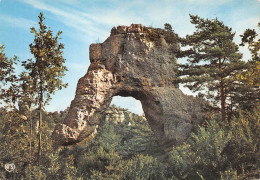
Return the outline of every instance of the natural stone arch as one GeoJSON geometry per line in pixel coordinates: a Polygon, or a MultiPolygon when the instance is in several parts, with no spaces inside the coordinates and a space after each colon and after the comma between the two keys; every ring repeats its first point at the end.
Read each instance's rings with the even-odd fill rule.
{"type": "Polygon", "coordinates": [[[179,50],[179,46],[177,40],[177,35],[171,32],[160,29],[148,28],[138,24],[133,24],[130,26],[119,26],[111,30],[111,34],[104,43],[90,45],[90,59],[91,63],[86,75],[79,80],[75,97],[71,104],[69,112],[65,120],[65,124],[56,125],[53,136],[57,144],[66,145],[77,143],[92,134],[98,126],[100,118],[111,102],[113,96],[131,96],[141,101],[144,113],[147,120],[159,141],[165,147],[170,147],[174,144],[183,142],[189,135],[192,130],[203,119],[199,115],[202,109],[202,104],[200,100],[183,94],[174,83],[177,64],[176,54],[179,50]]]}

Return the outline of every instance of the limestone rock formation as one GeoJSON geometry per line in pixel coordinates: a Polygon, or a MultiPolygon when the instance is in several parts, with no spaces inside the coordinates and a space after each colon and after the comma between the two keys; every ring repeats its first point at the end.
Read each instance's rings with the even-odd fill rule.
{"type": "Polygon", "coordinates": [[[143,110],[151,128],[164,147],[170,147],[174,144],[183,142],[187,138],[194,127],[202,120],[201,113],[203,105],[200,100],[183,94],[175,83],[177,63],[176,54],[179,48],[176,34],[161,29],[149,28],[139,24],[133,24],[130,26],[119,26],[111,30],[111,35],[102,43],[94,44],[90,45],[90,59],[91,63],[86,75],[79,80],[75,97],[71,104],[69,112],[65,120],[65,124],[60,124],[56,126],[53,133],[53,137],[57,144],[66,145],[77,143],[96,131],[99,123],[99,119],[110,104],[113,96],[131,96],[141,101],[143,110]]]}
{"type": "Polygon", "coordinates": [[[106,123],[121,123],[125,121],[125,119],[127,119],[131,120],[132,118],[132,113],[127,110],[128,109],[124,109],[114,106],[116,105],[113,105],[111,106],[106,110],[104,114],[105,114],[104,120],[105,118],[106,123]]]}
{"type": "Polygon", "coordinates": [[[125,120],[125,115],[123,111],[106,111],[105,114],[105,120],[106,122],[121,123],[125,120]]]}

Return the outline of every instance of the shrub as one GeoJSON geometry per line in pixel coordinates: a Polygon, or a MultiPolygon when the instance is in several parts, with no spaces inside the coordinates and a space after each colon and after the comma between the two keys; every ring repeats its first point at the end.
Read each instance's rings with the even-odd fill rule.
{"type": "Polygon", "coordinates": [[[177,179],[220,179],[243,178],[249,177],[252,178],[256,178],[260,175],[257,174],[258,170],[257,157],[259,157],[260,134],[260,108],[258,107],[252,112],[247,112],[241,111],[238,117],[234,117],[229,123],[224,123],[219,120],[213,118],[204,126],[200,126],[197,132],[192,134],[189,140],[182,145],[174,147],[170,154],[170,166],[169,168],[172,176],[177,179]]]}

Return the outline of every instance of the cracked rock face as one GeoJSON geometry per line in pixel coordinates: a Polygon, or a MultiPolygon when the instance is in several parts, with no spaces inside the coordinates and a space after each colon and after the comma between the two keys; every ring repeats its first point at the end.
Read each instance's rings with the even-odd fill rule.
{"type": "Polygon", "coordinates": [[[133,24],[130,26],[119,26],[111,30],[111,34],[104,43],[90,45],[90,58],[91,64],[85,76],[79,79],[75,97],[70,106],[69,112],[65,120],[65,124],[56,125],[53,135],[55,142],[60,145],[69,145],[79,142],[93,133],[98,128],[99,120],[110,104],[113,96],[119,95],[124,97],[131,96],[141,101],[145,116],[159,141],[166,149],[172,147],[172,145],[184,142],[196,125],[202,121],[201,112],[204,104],[198,99],[183,94],[174,82],[177,65],[176,53],[179,49],[176,34],[160,29],[150,28],[137,24],[133,24]]]}

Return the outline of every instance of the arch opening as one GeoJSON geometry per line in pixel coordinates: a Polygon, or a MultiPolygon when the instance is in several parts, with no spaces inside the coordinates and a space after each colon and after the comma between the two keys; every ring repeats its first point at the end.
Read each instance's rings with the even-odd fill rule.
{"type": "Polygon", "coordinates": [[[139,101],[141,100],[138,100],[132,97],[128,96],[129,97],[123,97],[118,95],[113,97],[111,102],[110,105],[110,106],[113,105],[113,104],[122,108],[128,109],[131,112],[136,114],[141,115],[144,113],[141,102],[139,101]]]}

